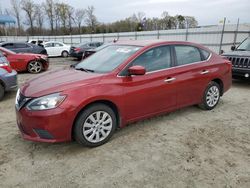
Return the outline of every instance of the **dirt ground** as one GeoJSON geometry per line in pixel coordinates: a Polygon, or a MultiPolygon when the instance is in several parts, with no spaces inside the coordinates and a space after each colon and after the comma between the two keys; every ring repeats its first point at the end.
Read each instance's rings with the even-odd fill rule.
{"type": "MultiPolygon", "coordinates": [[[[149,187],[190,187],[204,188],[208,187],[229,188],[233,187],[250,188],[250,81],[234,81],[232,89],[224,95],[217,108],[211,111],[203,111],[196,107],[190,107],[157,117],[136,123],[118,131],[108,143],[102,146],[92,149],[83,147],[74,142],[57,144],[36,143],[23,140],[20,136],[16,125],[14,109],[15,92],[8,93],[0,105],[0,187],[21,187],[25,188],[44,187],[105,187],[109,188],[124,187],[149,187]]],[[[71,59],[53,58],[49,70],[75,63],[71,59]]],[[[19,76],[19,84],[23,84],[24,80],[37,76],[22,72],[19,76]]]]}

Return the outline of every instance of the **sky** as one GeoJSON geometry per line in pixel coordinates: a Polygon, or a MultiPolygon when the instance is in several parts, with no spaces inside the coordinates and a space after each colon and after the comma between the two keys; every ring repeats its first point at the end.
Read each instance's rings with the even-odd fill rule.
{"type": "MultiPolygon", "coordinates": [[[[250,23],[250,0],[58,0],[56,1],[64,2],[76,8],[85,8],[88,6],[93,5],[95,8],[95,14],[99,22],[107,23],[123,19],[132,15],[132,14],[140,11],[146,13],[146,17],[160,17],[162,12],[166,11],[173,16],[178,14],[190,16],[194,16],[198,22],[200,26],[206,25],[210,25],[219,24],[219,21],[226,17],[228,21],[233,24],[237,23],[237,19],[240,18],[240,23],[250,23]]],[[[3,10],[6,8],[10,8],[10,0],[0,0],[0,6],[3,10]]],[[[34,2],[39,3],[45,0],[33,0],[34,2]]]]}

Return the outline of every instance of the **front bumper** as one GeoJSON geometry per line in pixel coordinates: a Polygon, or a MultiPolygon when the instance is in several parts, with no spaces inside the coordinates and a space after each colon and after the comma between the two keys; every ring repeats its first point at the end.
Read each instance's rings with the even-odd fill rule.
{"type": "Polygon", "coordinates": [[[237,68],[233,68],[232,71],[232,75],[234,76],[247,77],[248,74],[250,77],[250,69],[245,69],[237,68]]]}
{"type": "Polygon", "coordinates": [[[74,116],[72,113],[64,109],[59,108],[59,107],[54,109],[41,111],[30,111],[23,107],[19,111],[16,109],[17,124],[23,138],[27,140],[41,142],[53,143],[58,142],[65,142],[71,140],[71,131],[74,120],[72,119],[74,116]]]}

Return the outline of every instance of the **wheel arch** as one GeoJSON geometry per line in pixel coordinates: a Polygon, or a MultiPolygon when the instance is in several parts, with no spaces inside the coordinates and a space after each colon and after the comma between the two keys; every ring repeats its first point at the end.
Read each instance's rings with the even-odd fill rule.
{"type": "Polygon", "coordinates": [[[74,129],[75,123],[77,119],[84,110],[88,108],[88,107],[93,105],[96,104],[104,104],[110,107],[114,112],[116,116],[117,124],[118,125],[117,128],[120,128],[121,124],[121,120],[120,113],[119,109],[115,103],[110,100],[102,99],[104,100],[97,100],[90,102],[82,108],[81,109],[77,114],[74,119],[73,124],[71,128],[71,139],[74,139],[74,129]]]}
{"type": "Polygon", "coordinates": [[[217,83],[220,87],[220,95],[222,96],[224,92],[224,85],[223,81],[219,78],[214,78],[216,79],[211,80],[217,83]]]}

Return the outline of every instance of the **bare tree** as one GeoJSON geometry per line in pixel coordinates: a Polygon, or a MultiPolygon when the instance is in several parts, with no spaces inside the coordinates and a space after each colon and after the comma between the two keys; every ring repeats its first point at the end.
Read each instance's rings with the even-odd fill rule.
{"type": "Polygon", "coordinates": [[[85,10],[83,9],[76,9],[75,11],[75,15],[74,18],[75,16],[74,20],[77,26],[78,26],[79,34],[81,34],[81,29],[82,23],[84,19],[85,15],[85,10]]]}
{"type": "Polygon", "coordinates": [[[86,10],[86,17],[85,21],[88,27],[89,26],[90,28],[92,33],[95,32],[96,27],[98,24],[96,16],[95,17],[94,13],[95,8],[92,6],[88,6],[88,8],[86,10]]]}
{"type": "Polygon", "coordinates": [[[138,12],[136,16],[138,20],[139,23],[140,21],[140,24],[146,15],[144,12],[138,12]]]}
{"type": "Polygon", "coordinates": [[[46,0],[45,4],[44,2],[43,5],[44,9],[49,21],[50,25],[50,28],[53,35],[54,32],[54,19],[55,21],[54,8],[55,4],[53,0],[46,0]]]}
{"type": "Polygon", "coordinates": [[[64,3],[56,3],[56,9],[57,9],[60,22],[62,25],[64,34],[66,33],[67,23],[68,7],[68,5],[64,3]]]}
{"type": "Polygon", "coordinates": [[[42,10],[39,4],[36,5],[35,13],[36,17],[35,18],[36,23],[39,28],[39,32],[42,33],[43,26],[44,20],[44,15],[43,8],[42,10]]]}
{"type": "Polygon", "coordinates": [[[18,34],[20,34],[21,30],[21,13],[20,0],[11,0],[11,14],[16,18],[17,22],[18,30],[18,34]]]}
{"type": "Polygon", "coordinates": [[[26,24],[30,26],[31,30],[31,33],[33,36],[34,32],[34,24],[36,9],[36,7],[33,1],[31,0],[22,0],[21,3],[22,4],[21,8],[25,11],[27,19],[26,17],[26,24]]]}
{"type": "Polygon", "coordinates": [[[69,5],[68,4],[67,13],[67,17],[69,29],[70,35],[72,32],[72,28],[74,20],[73,16],[74,14],[75,9],[71,6],[69,5]]]}

